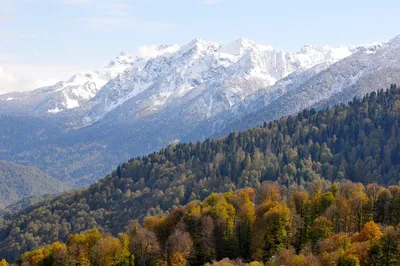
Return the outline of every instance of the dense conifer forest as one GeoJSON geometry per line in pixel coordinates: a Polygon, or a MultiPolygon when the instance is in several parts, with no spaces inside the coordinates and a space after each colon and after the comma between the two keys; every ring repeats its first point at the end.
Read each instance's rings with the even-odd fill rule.
{"type": "MultiPolygon", "coordinates": [[[[262,127],[234,133],[220,139],[194,143],[172,145],[155,153],[122,164],[108,176],[88,188],[65,193],[58,197],[52,198],[0,219],[0,254],[10,261],[18,260],[23,253],[60,241],[68,244],[57,243],[41,251],[54,255],[51,249],[69,253],[83,245],[89,251],[107,249],[109,240],[115,248],[110,254],[124,253],[123,261],[111,265],[132,265],[132,260],[138,265],[149,265],[147,260],[162,265],[183,265],[173,263],[175,259],[196,265],[226,258],[239,265],[238,259],[288,265],[302,265],[303,260],[323,263],[327,260],[344,265],[365,264],[365,254],[359,257],[357,252],[372,250],[377,261],[382,261],[385,244],[397,248],[397,228],[396,212],[399,205],[397,184],[400,179],[400,91],[394,84],[389,90],[374,92],[351,103],[320,111],[306,110],[296,115],[265,123],[262,127]],[[209,250],[200,247],[198,237],[216,248],[209,250]],[[365,228],[380,232],[363,238],[362,233],[365,228]],[[186,240],[189,251],[173,245],[186,240]],[[200,236],[194,234],[202,226],[209,226],[200,232],[212,234],[200,236]],[[151,250],[146,250],[140,240],[150,244],[151,250]],[[190,208],[194,208],[194,220],[190,221],[190,208]],[[276,196],[270,196],[272,187],[276,190],[276,196]],[[98,228],[81,235],[74,235],[94,228],[98,228]],[[359,251],[347,252],[352,246],[359,251]],[[370,245],[368,249],[355,243],[370,245]],[[203,256],[198,252],[211,252],[203,256]],[[354,183],[340,181],[347,179],[354,183]],[[339,181],[339,186],[331,184],[339,181]],[[246,205],[249,210],[241,210],[246,205]]],[[[97,265],[99,258],[89,257],[86,262],[97,265]]],[[[397,257],[386,257],[387,261],[397,262],[397,257]]],[[[29,263],[30,254],[25,254],[28,265],[43,265],[29,263]]]]}

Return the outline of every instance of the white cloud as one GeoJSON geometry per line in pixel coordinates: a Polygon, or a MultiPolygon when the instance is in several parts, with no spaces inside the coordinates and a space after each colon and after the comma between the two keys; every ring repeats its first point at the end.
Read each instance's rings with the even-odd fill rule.
{"type": "Polygon", "coordinates": [[[14,91],[29,91],[40,87],[52,85],[61,80],[65,80],[77,72],[83,71],[80,69],[75,68],[77,67],[66,65],[45,65],[23,64],[11,64],[3,63],[0,67],[0,94],[2,94],[14,91]]]}
{"type": "Polygon", "coordinates": [[[0,65],[0,94],[2,93],[11,91],[10,85],[11,86],[13,86],[13,83],[15,86],[16,81],[15,77],[10,73],[5,72],[5,70],[0,65]]]}
{"type": "Polygon", "coordinates": [[[163,54],[168,53],[173,53],[179,50],[182,47],[179,45],[173,45],[161,48],[159,45],[151,45],[149,46],[143,46],[139,47],[139,55],[142,57],[148,57],[146,58],[156,57],[163,54]]]}

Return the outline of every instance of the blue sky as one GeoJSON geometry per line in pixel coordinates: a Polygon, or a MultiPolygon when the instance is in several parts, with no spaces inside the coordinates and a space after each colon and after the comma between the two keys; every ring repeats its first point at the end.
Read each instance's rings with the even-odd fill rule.
{"type": "Polygon", "coordinates": [[[220,43],[227,43],[241,37],[253,40],[260,43],[272,45],[278,49],[293,51],[299,49],[305,44],[320,45],[345,45],[364,44],[387,40],[400,33],[400,1],[372,1],[366,0],[304,1],[234,0],[0,0],[0,91],[29,89],[33,86],[50,83],[58,79],[65,79],[74,72],[99,67],[109,61],[121,51],[136,52],[140,46],[154,44],[184,44],[197,37],[220,43]]]}

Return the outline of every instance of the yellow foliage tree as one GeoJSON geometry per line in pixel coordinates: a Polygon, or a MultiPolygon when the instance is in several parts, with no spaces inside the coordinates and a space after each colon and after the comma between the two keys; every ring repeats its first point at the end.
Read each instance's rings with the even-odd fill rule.
{"type": "Polygon", "coordinates": [[[183,266],[187,265],[187,261],[184,255],[180,252],[176,252],[172,254],[170,261],[170,265],[173,266],[183,266]]]}
{"type": "Polygon", "coordinates": [[[34,251],[30,252],[26,252],[22,257],[22,265],[37,266],[42,265],[44,260],[50,257],[51,254],[49,246],[44,248],[38,249],[34,251]]]}
{"type": "Polygon", "coordinates": [[[52,261],[54,265],[67,265],[67,248],[65,244],[58,242],[52,243],[52,245],[29,252],[24,253],[22,257],[22,265],[27,265],[31,266],[42,265],[46,261],[52,261]]]}
{"type": "Polygon", "coordinates": [[[216,245],[217,253],[222,257],[228,257],[233,256],[236,248],[235,225],[236,211],[234,207],[229,201],[233,198],[228,192],[222,195],[213,193],[204,201],[203,208],[203,215],[208,215],[212,217],[216,226],[215,235],[216,233],[216,245]]]}
{"type": "Polygon", "coordinates": [[[9,265],[5,259],[2,259],[0,262],[0,266],[9,266],[9,265]]]}
{"type": "Polygon", "coordinates": [[[280,194],[280,190],[279,186],[275,183],[271,182],[264,182],[260,189],[260,193],[259,198],[260,196],[260,201],[263,202],[267,200],[270,201],[275,201],[279,200],[281,196],[280,194]]]}
{"type": "Polygon", "coordinates": [[[361,265],[369,265],[369,256],[371,248],[371,242],[367,241],[365,241],[361,242],[354,243],[346,250],[346,254],[347,253],[356,257],[357,257],[361,265]]]}
{"type": "Polygon", "coordinates": [[[144,221],[143,225],[145,229],[154,231],[154,229],[160,225],[162,223],[163,219],[155,216],[148,216],[144,221]]]}
{"type": "Polygon", "coordinates": [[[80,234],[76,234],[71,237],[68,243],[69,249],[69,263],[72,265],[76,265],[85,266],[90,265],[90,261],[89,252],[92,248],[102,237],[101,233],[97,229],[93,229],[84,232],[80,234]]]}
{"type": "Polygon", "coordinates": [[[263,266],[263,263],[256,261],[252,261],[254,262],[250,262],[249,265],[250,266],[263,266]]]}
{"type": "Polygon", "coordinates": [[[100,240],[95,244],[91,250],[93,252],[91,252],[95,258],[94,259],[97,265],[101,266],[116,265],[116,261],[115,260],[117,252],[122,249],[122,247],[121,242],[117,238],[110,236],[106,236],[106,237],[100,240]]]}
{"type": "Polygon", "coordinates": [[[286,205],[279,202],[270,202],[266,206],[262,206],[262,210],[267,212],[264,213],[257,209],[257,217],[253,234],[252,245],[252,257],[256,260],[267,260],[273,255],[279,246],[283,247],[287,245],[287,241],[289,238],[291,223],[291,214],[290,210],[286,205]]]}
{"type": "Polygon", "coordinates": [[[360,241],[377,240],[381,238],[382,234],[382,233],[379,227],[374,221],[371,221],[366,223],[360,232],[358,236],[358,240],[360,241]]]}

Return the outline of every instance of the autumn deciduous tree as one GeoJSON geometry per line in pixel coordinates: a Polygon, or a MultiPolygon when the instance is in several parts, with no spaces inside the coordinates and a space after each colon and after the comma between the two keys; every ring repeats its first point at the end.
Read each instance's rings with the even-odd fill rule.
{"type": "Polygon", "coordinates": [[[125,265],[129,265],[130,252],[128,251],[126,246],[122,244],[120,239],[110,236],[106,236],[98,241],[91,249],[91,254],[93,254],[94,260],[94,264],[101,266],[125,265]]]}
{"type": "Polygon", "coordinates": [[[319,244],[319,248],[321,253],[330,253],[343,251],[348,249],[351,245],[351,240],[349,236],[345,234],[337,234],[322,240],[319,244]]]}
{"type": "Polygon", "coordinates": [[[264,183],[263,183],[258,194],[258,200],[260,203],[264,202],[268,200],[271,201],[275,201],[279,200],[281,196],[280,191],[279,185],[275,183],[271,182],[266,182],[264,183]]]}
{"type": "Polygon", "coordinates": [[[188,232],[180,231],[182,230],[177,229],[168,239],[166,245],[167,243],[167,252],[169,260],[172,266],[173,265],[186,265],[188,264],[188,260],[191,255],[192,247],[193,247],[193,243],[190,236],[188,232]]]}
{"type": "Polygon", "coordinates": [[[254,237],[252,243],[252,257],[256,260],[268,260],[276,251],[278,247],[286,247],[288,243],[291,223],[291,214],[289,208],[284,204],[277,202],[267,202],[265,206],[260,206],[267,212],[259,212],[256,219],[254,233],[254,237]]]}
{"type": "Polygon", "coordinates": [[[67,247],[64,243],[56,242],[51,245],[31,252],[27,252],[22,256],[21,263],[24,266],[54,265],[55,266],[67,265],[69,261],[67,247]]]}
{"type": "Polygon", "coordinates": [[[358,236],[359,241],[378,240],[381,238],[382,234],[382,233],[379,227],[375,222],[371,221],[366,223],[360,232],[358,236]]]}
{"type": "Polygon", "coordinates": [[[345,266],[360,266],[360,263],[357,257],[352,255],[347,255],[340,259],[340,265],[345,266]]]}
{"type": "Polygon", "coordinates": [[[312,218],[313,219],[321,215],[331,206],[335,199],[335,198],[331,192],[326,192],[328,193],[320,193],[314,194],[314,196],[311,200],[311,206],[310,206],[312,218]]]}
{"type": "Polygon", "coordinates": [[[356,257],[361,265],[369,265],[370,262],[369,257],[369,256],[371,249],[372,242],[370,241],[364,241],[362,242],[353,242],[352,244],[346,252],[348,255],[352,255],[356,257]]]}
{"type": "Polygon", "coordinates": [[[361,192],[357,192],[357,194],[352,198],[351,198],[349,202],[350,208],[354,217],[352,217],[352,223],[354,228],[358,231],[360,231],[364,223],[372,219],[372,207],[365,193],[363,191],[361,192]]]}
{"type": "Polygon", "coordinates": [[[383,235],[382,235],[380,243],[381,247],[382,255],[380,259],[381,260],[381,264],[386,266],[395,265],[399,265],[400,261],[398,250],[399,246],[399,242],[397,240],[399,237],[399,232],[394,229],[393,227],[389,227],[383,235]]]}
{"type": "Polygon", "coordinates": [[[306,191],[296,191],[293,195],[293,202],[299,221],[297,228],[296,245],[296,251],[300,251],[304,244],[306,243],[309,229],[310,217],[309,209],[310,205],[308,192],[306,191]]]}
{"type": "Polygon", "coordinates": [[[211,263],[208,263],[204,265],[207,266],[246,266],[246,263],[242,262],[240,259],[234,260],[232,260],[227,258],[222,259],[222,260],[211,263]]]}
{"type": "Polygon", "coordinates": [[[135,265],[142,266],[148,265],[152,265],[156,261],[160,255],[160,249],[155,233],[142,228],[139,228],[132,237],[134,237],[130,245],[130,252],[135,255],[135,265]]]}
{"type": "Polygon", "coordinates": [[[285,249],[280,251],[278,257],[274,260],[272,265],[284,265],[305,266],[319,266],[318,261],[318,260],[311,255],[307,256],[303,254],[296,254],[295,250],[293,249],[285,249]]]}
{"type": "Polygon", "coordinates": [[[372,205],[373,217],[374,221],[376,217],[376,205],[378,198],[378,194],[382,188],[378,185],[376,183],[372,183],[367,185],[366,190],[367,195],[372,205]]]}
{"type": "Polygon", "coordinates": [[[81,234],[76,234],[71,237],[68,242],[69,250],[68,248],[69,254],[69,263],[72,265],[78,265],[85,266],[90,264],[94,259],[90,257],[90,251],[92,247],[103,237],[97,229],[92,229],[94,230],[89,230],[81,234]]]}
{"type": "Polygon", "coordinates": [[[250,262],[248,266],[264,266],[264,264],[260,262],[256,261],[252,261],[254,262],[250,262]]]}
{"type": "Polygon", "coordinates": [[[236,230],[238,241],[238,250],[240,254],[240,257],[246,260],[250,258],[251,253],[250,249],[252,236],[252,229],[256,218],[255,213],[255,205],[253,201],[254,199],[255,193],[254,189],[249,188],[247,189],[240,190],[232,200],[235,207],[238,211],[238,218],[236,221],[236,230]]]}
{"type": "Polygon", "coordinates": [[[236,211],[233,205],[229,202],[232,197],[232,193],[227,193],[220,195],[214,193],[207,197],[204,203],[204,209],[203,213],[212,217],[214,221],[214,230],[216,245],[215,244],[217,258],[220,259],[227,257],[234,257],[234,255],[237,251],[237,240],[235,234],[235,223],[236,211]]]}
{"type": "Polygon", "coordinates": [[[317,247],[317,244],[319,240],[329,238],[332,234],[332,223],[328,218],[321,216],[317,218],[316,218],[312,224],[311,227],[309,234],[310,236],[313,250],[316,251],[317,247]]]}
{"type": "Polygon", "coordinates": [[[203,264],[207,262],[215,260],[216,256],[215,242],[214,235],[214,224],[213,219],[209,216],[205,216],[204,218],[200,218],[199,227],[199,233],[196,239],[194,240],[196,245],[196,254],[195,252],[196,257],[196,261],[202,262],[203,264]]]}

